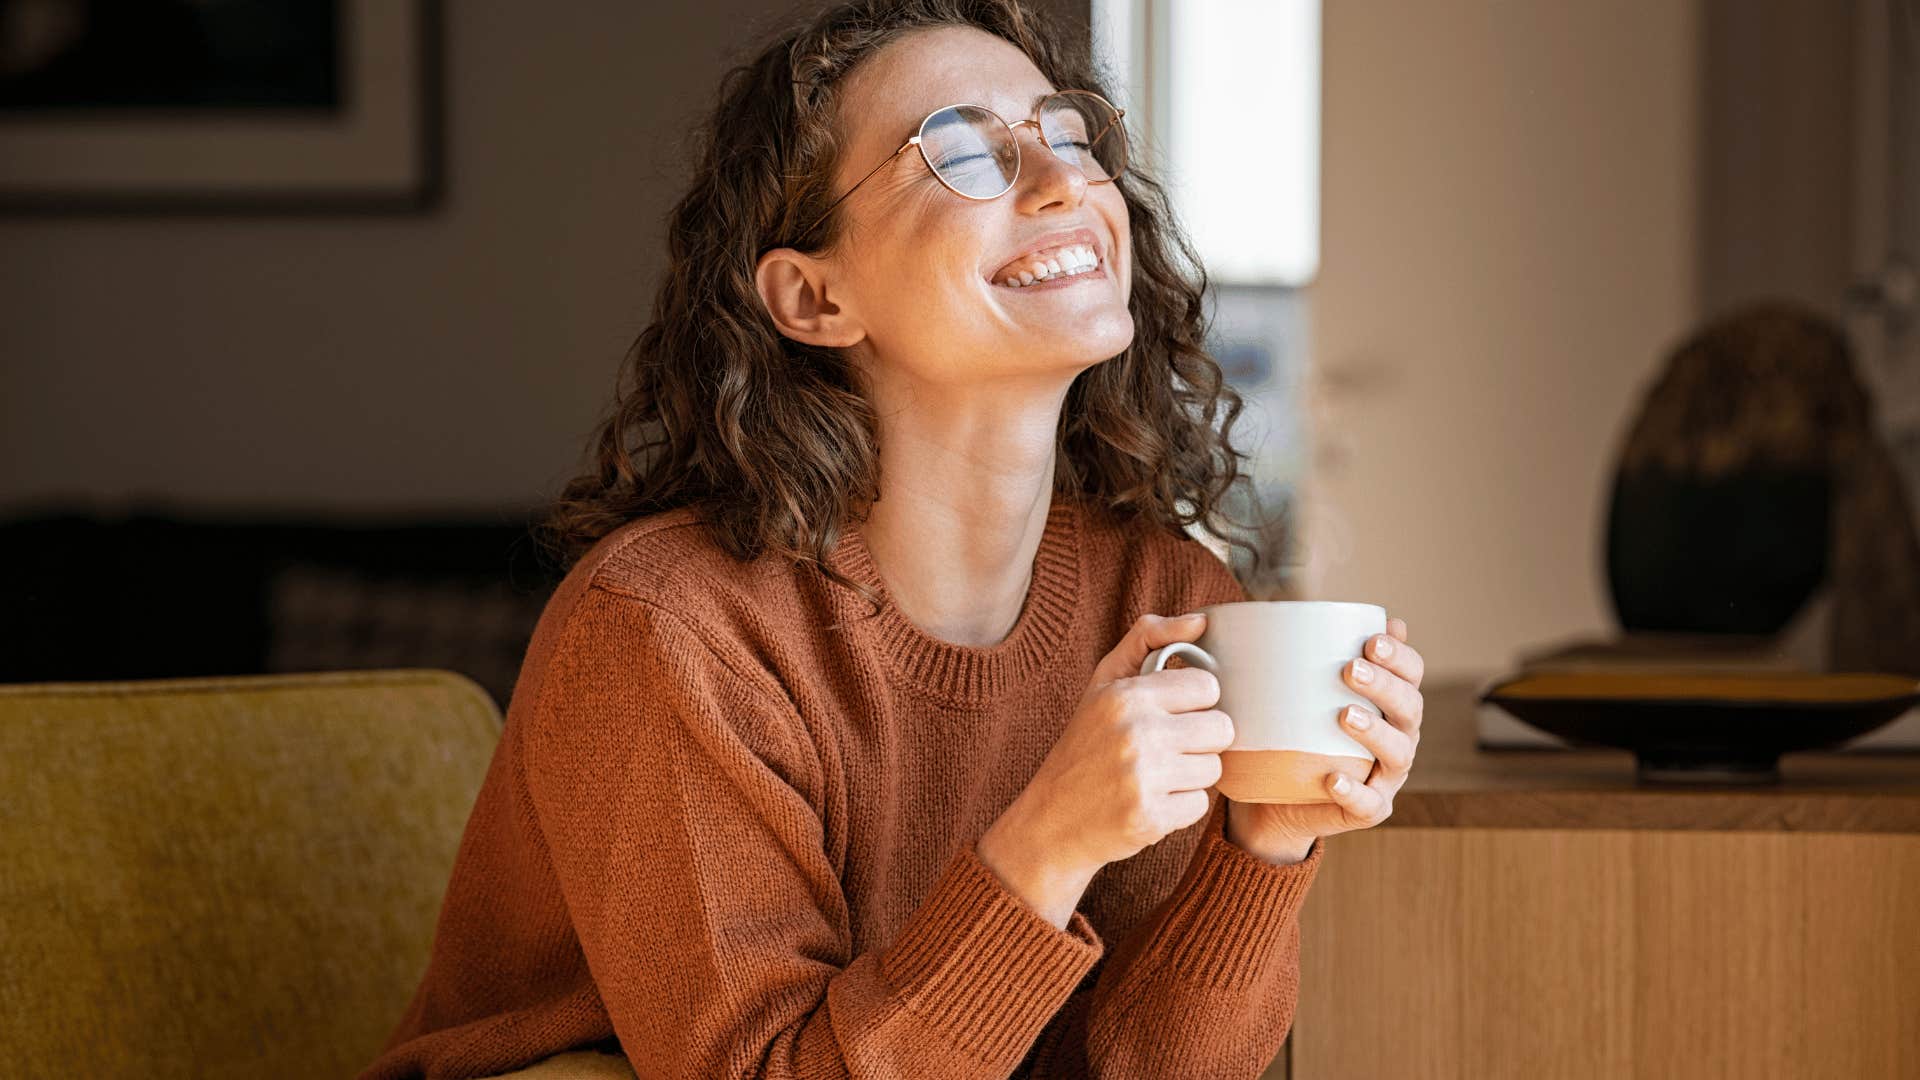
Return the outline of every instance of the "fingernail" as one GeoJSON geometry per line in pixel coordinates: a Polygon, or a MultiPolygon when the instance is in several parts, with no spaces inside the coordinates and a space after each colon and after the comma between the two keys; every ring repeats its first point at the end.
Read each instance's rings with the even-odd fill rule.
{"type": "Polygon", "coordinates": [[[1367,730],[1371,725],[1372,721],[1371,717],[1367,711],[1356,706],[1351,706],[1347,709],[1346,716],[1348,724],[1356,730],[1367,730]]]}
{"type": "Polygon", "coordinates": [[[1393,653],[1393,646],[1389,637],[1381,634],[1376,640],[1375,651],[1377,657],[1383,659],[1390,658],[1393,653]]]}
{"type": "Polygon", "coordinates": [[[1332,789],[1335,793],[1342,794],[1346,793],[1350,785],[1348,779],[1343,775],[1336,775],[1333,781],[1332,789]]]}
{"type": "Polygon", "coordinates": [[[1362,683],[1370,682],[1373,674],[1371,666],[1364,661],[1355,659],[1352,669],[1355,680],[1362,683]]]}

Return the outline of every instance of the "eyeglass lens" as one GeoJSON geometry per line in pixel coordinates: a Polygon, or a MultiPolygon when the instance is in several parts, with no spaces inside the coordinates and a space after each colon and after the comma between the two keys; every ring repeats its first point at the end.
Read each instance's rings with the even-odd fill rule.
{"type": "MultiPolygon", "coordinates": [[[[1019,150],[1012,132],[999,116],[979,106],[957,105],[938,111],[923,124],[921,149],[937,175],[956,191],[971,198],[986,199],[1005,193],[1015,181],[1019,150]]],[[[1125,170],[1127,159],[1126,137],[1116,111],[1102,99],[1088,94],[1056,94],[1043,101],[1039,117],[1041,133],[1056,156],[1080,168],[1089,181],[1111,180],[1125,170]]]]}

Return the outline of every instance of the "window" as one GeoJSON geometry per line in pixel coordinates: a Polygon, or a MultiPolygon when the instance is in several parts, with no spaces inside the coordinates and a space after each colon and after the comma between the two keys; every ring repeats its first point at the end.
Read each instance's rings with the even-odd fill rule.
{"type": "Polygon", "coordinates": [[[1298,491],[1309,470],[1311,438],[1303,398],[1309,327],[1303,290],[1316,274],[1319,260],[1320,0],[1092,0],[1094,53],[1109,75],[1137,143],[1136,158],[1165,184],[1177,218],[1210,275],[1210,350],[1248,404],[1234,431],[1236,444],[1250,453],[1248,484],[1227,512],[1265,524],[1231,530],[1263,550],[1262,567],[1256,575],[1244,551],[1231,551],[1233,566],[1256,599],[1289,586],[1298,568],[1298,491]]]}
{"type": "Polygon", "coordinates": [[[1178,215],[1211,274],[1224,284],[1299,287],[1312,281],[1319,259],[1320,0],[1093,0],[1095,48],[1116,81],[1136,137],[1168,185],[1178,215]]]}

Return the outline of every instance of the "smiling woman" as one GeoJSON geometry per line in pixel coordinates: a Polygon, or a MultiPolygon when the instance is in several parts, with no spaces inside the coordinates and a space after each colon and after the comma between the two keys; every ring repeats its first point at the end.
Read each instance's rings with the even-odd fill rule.
{"type": "Polygon", "coordinates": [[[1171,527],[1212,524],[1243,460],[1228,438],[1242,403],[1204,348],[1203,269],[1171,221],[1163,188],[1134,160],[1113,183],[1086,183],[1071,206],[1041,189],[1079,170],[1045,149],[1030,127],[1017,131],[1026,190],[1002,198],[1044,201],[1022,214],[994,199],[970,201],[947,188],[919,153],[896,153],[933,110],[959,102],[984,104],[1007,118],[1028,118],[1044,91],[1081,88],[1111,98],[1083,48],[1053,34],[1012,2],[877,2],[844,7],[782,40],[727,76],[692,183],[669,217],[670,266],[627,370],[631,385],[596,437],[595,467],[569,484],[549,523],[553,545],[571,558],[632,517],[694,502],[708,503],[727,547],[742,559],[769,552],[826,563],[825,553],[879,491],[879,410],[860,381],[874,352],[906,339],[929,360],[984,376],[983,362],[1072,371],[1058,415],[1058,486],[1171,527]],[[1070,321],[1055,307],[1016,316],[973,286],[1057,228],[1096,233],[1107,286],[1070,321]],[[807,326],[780,326],[767,309],[792,302],[807,326]]]}
{"type": "MultiPolygon", "coordinates": [[[[1234,730],[1212,674],[1195,668],[1138,673],[1150,650],[1199,637],[1206,617],[1180,614],[1248,595],[1188,527],[1210,528],[1241,467],[1229,433],[1241,403],[1201,345],[1204,279],[1089,61],[1011,0],[857,0],[780,37],[725,78],[693,181],[668,222],[670,264],[585,473],[565,488],[548,525],[570,569],[540,619],[453,873],[424,982],[368,1078],[489,1075],[591,1047],[619,1051],[645,1076],[1257,1076],[1281,1049],[1298,988],[1298,914],[1329,835],[1230,810],[1213,789],[1234,730]]],[[[1419,654],[1399,646],[1374,680],[1387,722],[1365,736],[1381,761],[1407,761],[1417,719],[1419,654]]],[[[1373,824],[1375,805],[1347,795],[1313,819],[1334,832],[1373,824]]]]}

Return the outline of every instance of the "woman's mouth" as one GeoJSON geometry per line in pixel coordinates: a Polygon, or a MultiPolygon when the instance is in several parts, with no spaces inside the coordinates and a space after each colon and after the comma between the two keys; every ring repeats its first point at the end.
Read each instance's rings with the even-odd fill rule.
{"type": "Polygon", "coordinates": [[[1107,277],[1105,263],[1090,246],[1077,244],[1037,253],[1002,268],[992,279],[997,286],[1013,289],[1054,289],[1085,281],[1100,280],[1107,277]]]}

